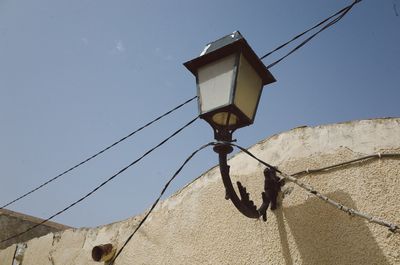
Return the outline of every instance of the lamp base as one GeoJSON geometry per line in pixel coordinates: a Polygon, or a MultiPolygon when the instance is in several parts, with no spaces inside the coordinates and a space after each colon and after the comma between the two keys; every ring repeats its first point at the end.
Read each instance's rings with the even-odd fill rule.
{"type": "Polygon", "coordinates": [[[216,128],[212,128],[214,129],[214,138],[219,142],[214,146],[213,150],[217,153],[219,154],[223,154],[227,155],[233,151],[233,147],[227,143],[233,142],[232,137],[233,130],[232,132],[232,130],[216,128]]]}
{"type": "Polygon", "coordinates": [[[233,150],[232,146],[229,145],[223,142],[219,143],[216,143],[218,144],[214,145],[213,149],[216,153],[221,154],[227,155],[228,154],[232,152],[233,150]]]}

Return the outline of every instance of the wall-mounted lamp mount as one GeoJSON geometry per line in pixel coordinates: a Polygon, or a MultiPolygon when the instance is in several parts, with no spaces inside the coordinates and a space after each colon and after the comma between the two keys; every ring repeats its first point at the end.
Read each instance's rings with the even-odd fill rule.
{"type": "Polygon", "coordinates": [[[239,211],[249,218],[258,218],[262,215],[266,221],[266,210],[271,202],[271,210],[276,204],[276,196],[273,191],[281,188],[274,169],[268,169],[264,172],[265,178],[265,186],[262,194],[263,204],[258,209],[250,199],[245,187],[237,182],[240,198],[236,193],[229,174],[229,167],[227,163],[227,156],[233,150],[230,144],[232,140],[232,134],[236,129],[253,124],[263,86],[275,82],[275,79],[242,36],[238,30],[228,35],[206,45],[200,56],[185,63],[185,67],[196,77],[199,113],[200,117],[209,123],[214,131],[214,136],[218,143],[213,150],[219,154],[219,162],[222,178],[226,191],[226,199],[230,199],[239,211]]]}

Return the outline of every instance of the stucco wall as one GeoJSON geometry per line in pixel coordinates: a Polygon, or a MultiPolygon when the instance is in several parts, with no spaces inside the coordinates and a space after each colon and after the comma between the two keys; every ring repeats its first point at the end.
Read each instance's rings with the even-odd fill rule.
{"type": "MultiPolygon", "coordinates": [[[[218,168],[213,168],[172,196],[159,204],[117,260],[116,264],[304,264],[400,264],[400,234],[393,235],[385,228],[348,215],[319,200],[293,184],[287,184],[284,188],[287,192],[280,208],[274,212],[268,211],[268,221],[248,219],[240,214],[229,201],[224,200],[224,191],[218,168]]],[[[309,168],[315,168],[379,152],[400,152],[400,119],[376,119],[313,127],[302,127],[276,135],[257,144],[249,149],[254,154],[276,166],[287,173],[292,173],[309,168]]],[[[381,159],[361,163],[322,173],[303,176],[302,180],[312,185],[321,192],[346,205],[400,225],[400,159],[381,159]]],[[[100,264],[92,261],[90,255],[92,247],[98,244],[111,242],[119,247],[139,222],[140,216],[123,221],[97,228],[68,230],[28,241],[21,265],[35,265],[100,264]]],[[[232,175],[246,186],[258,206],[263,185],[262,165],[240,152],[229,161],[232,175]]],[[[14,246],[0,252],[0,264],[12,264],[10,253],[16,250],[14,246]]]]}
{"type": "MultiPolygon", "coordinates": [[[[42,219],[27,215],[4,209],[0,209],[0,239],[4,239],[24,231],[29,228],[43,221],[42,219]]],[[[2,243],[0,243],[0,249],[3,249],[15,243],[28,240],[37,237],[48,234],[50,232],[52,232],[64,230],[71,227],[60,224],[52,222],[48,222],[34,229],[30,231],[21,236],[2,243]]]]}

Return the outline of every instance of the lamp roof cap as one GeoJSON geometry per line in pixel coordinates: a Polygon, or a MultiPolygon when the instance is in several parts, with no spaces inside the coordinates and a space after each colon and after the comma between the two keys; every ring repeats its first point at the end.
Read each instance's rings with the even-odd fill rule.
{"type": "Polygon", "coordinates": [[[200,56],[184,63],[184,66],[196,76],[199,68],[212,62],[235,53],[241,52],[243,55],[253,67],[262,79],[262,84],[264,85],[275,82],[275,79],[252,49],[245,39],[238,30],[234,32],[207,44],[201,53],[200,56]]]}

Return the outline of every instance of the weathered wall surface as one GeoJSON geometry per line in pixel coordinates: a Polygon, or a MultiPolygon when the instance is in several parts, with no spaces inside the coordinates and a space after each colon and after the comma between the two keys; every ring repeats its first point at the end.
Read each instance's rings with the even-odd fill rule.
{"type": "MultiPolygon", "coordinates": [[[[168,199],[160,203],[117,260],[115,264],[273,264],[316,264],[400,264],[400,234],[392,234],[385,228],[348,215],[319,200],[293,184],[287,184],[284,188],[287,192],[280,208],[273,212],[268,211],[268,221],[248,219],[240,214],[229,201],[224,200],[224,188],[217,168],[213,168],[168,199]]],[[[279,134],[257,144],[250,149],[255,155],[289,173],[320,167],[379,152],[400,152],[400,119],[377,119],[322,126],[313,128],[303,127],[279,134]]],[[[400,159],[393,158],[368,161],[323,173],[306,175],[302,179],[324,194],[346,205],[400,225],[400,159]]],[[[37,265],[100,264],[90,260],[91,250],[94,245],[111,242],[119,247],[139,222],[140,216],[98,228],[69,230],[29,240],[21,265],[37,265]]],[[[229,161],[232,175],[246,186],[256,203],[260,205],[263,184],[262,165],[241,152],[229,161]]],[[[0,264],[12,264],[11,255],[16,246],[0,251],[0,264]]]]}
{"type": "MultiPolygon", "coordinates": [[[[4,209],[0,209],[0,239],[4,239],[26,230],[34,225],[43,221],[42,219],[27,215],[4,209]]],[[[64,230],[71,227],[60,224],[52,222],[47,222],[36,229],[32,230],[18,238],[12,239],[6,242],[0,243],[0,249],[3,249],[15,243],[28,240],[37,237],[47,234],[51,232],[59,231],[64,230]]]]}

